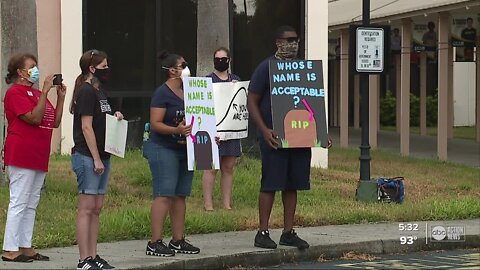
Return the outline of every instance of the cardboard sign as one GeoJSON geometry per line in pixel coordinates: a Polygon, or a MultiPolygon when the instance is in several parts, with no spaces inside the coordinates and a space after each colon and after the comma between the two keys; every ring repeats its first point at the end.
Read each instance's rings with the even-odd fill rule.
{"type": "Polygon", "coordinates": [[[273,128],[279,137],[281,148],[322,147],[327,147],[328,141],[327,127],[325,105],[325,93],[323,83],[323,76],[322,61],[318,60],[311,60],[299,61],[270,61],[270,77],[272,112],[273,128]]]}
{"type": "Polygon", "coordinates": [[[106,114],[106,121],[105,152],[107,152],[122,158],[124,158],[125,152],[127,135],[128,127],[128,121],[124,120],[119,120],[114,116],[106,114]]]}
{"type": "Polygon", "coordinates": [[[207,170],[220,168],[218,146],[215,141],[216,133],[216,126],[215,107],[213,93],[213,84],[211,78],[189,77],[183,79],[185,107],[185,119],[187,124],[192,126],[192,132],[187,141],[188,170],[207,170]]]}
{"type": "Polygon", "coordinates": [[[230,82],[222,83],[213,83],[217,131],[217,136],[222,140],[240,139],[248,137],[248,122],[249,114],[247,108],[247,89],[249,81],[244,82],[238,82],[234,83],[230,82]]]}

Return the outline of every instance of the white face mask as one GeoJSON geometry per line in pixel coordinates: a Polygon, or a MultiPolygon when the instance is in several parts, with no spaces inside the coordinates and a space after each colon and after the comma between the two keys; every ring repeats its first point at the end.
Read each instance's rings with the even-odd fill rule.
{"type": "Polygon", "coordinates": [[[191,73],[189,67],[187,66],[186,68],[182,70],[181,76],[182,78],[185,77],[190,77],[191,75],[191,73]]]}

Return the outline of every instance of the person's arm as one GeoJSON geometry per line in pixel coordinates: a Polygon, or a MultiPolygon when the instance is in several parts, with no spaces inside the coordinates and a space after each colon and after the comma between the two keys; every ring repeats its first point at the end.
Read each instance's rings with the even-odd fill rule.
{"type": "Polygon", "coordinates": [[[95,133],[93,129],[92,122],[93,124],[93,116],[87,115],[81,115],[82,132],[90,152],[94,161],[94,168],[96,173],[102,174],[104,171],[104,165],[100,157],[96,141],[95,133]]]}
{"type": "Polygon", "coordinates": [[[278,137],[276,133],[272,130],[267,127],[263,119],[261,114],[260,109],[261,96],[258,94],[250,91],[248,95],[247,101],[247,105],[250,117],[254,122],[257,127],[261,132],[267,144],[272,148],[277,149],[279,144],[278,141],[278,137]]]}
{"type": "Polygon", "coordinates": [[[43,119],[46,108],[47,97],[50,90],[53,86],[53,81],[54,75],[48,75],[44,82],[43,89],[37,104],[33,109],[32,111],[26,113],[19,116],[21,120],[25,121],[29,124],[37,126],[41,123],[42,119],[43,119]]]}
{"type": "Polygon", "coordinates": [[[176,127],[172,127],[165,124],[164,120],[166,112],[166,108],[160,108],[152,107],[150,110],[150,119],[151,129],[156,132],[160,134],[170,135],[173,134],[181,134],[185,136],[189,136],[192,130],[191,126],[186,126],[184,120],[176,127]]]}
{"type": "Polygon", "coordinates": [[[60,126],[61,121],[63,113],[63,110],[66,92],[66,86],[63,84],[57,86],[57,101],[55,111],[55,116],[54,127],[57,128],[60,126]]]}

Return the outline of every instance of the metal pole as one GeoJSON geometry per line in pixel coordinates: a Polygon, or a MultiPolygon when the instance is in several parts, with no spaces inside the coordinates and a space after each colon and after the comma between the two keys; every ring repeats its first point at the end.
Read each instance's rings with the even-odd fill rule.
{"type": "MultiPolygon", "coordinates": [[[[361,134],[360,159],[360,180],[370,180],[370,162],[371,158],[370,154],[369,133],[369,74],[362,73],[360,76],[361,98],[361,134]]],[[[363,18],[362,22],[363,26],[368,26],[370,23],[370,0],[363,0],[363,18]]]]}

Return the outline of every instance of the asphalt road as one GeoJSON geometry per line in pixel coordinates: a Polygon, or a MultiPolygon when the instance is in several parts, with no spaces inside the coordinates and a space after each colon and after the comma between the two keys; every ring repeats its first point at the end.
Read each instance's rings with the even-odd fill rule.
{"type": "Polygon", "coordinates": [[[317,269],[321,270],[326,269],[330,270],[349,269],[437,269],[480,269],[480,249],[474,250],[435,251],[429,252],[421,252],[408,254],[390,255],[375,255],[372,261],[364,260],[343,260],[343,259],[321,262],[316,262],[296,264],[288,264],[270,268],[271,269],[317,269]]]}

